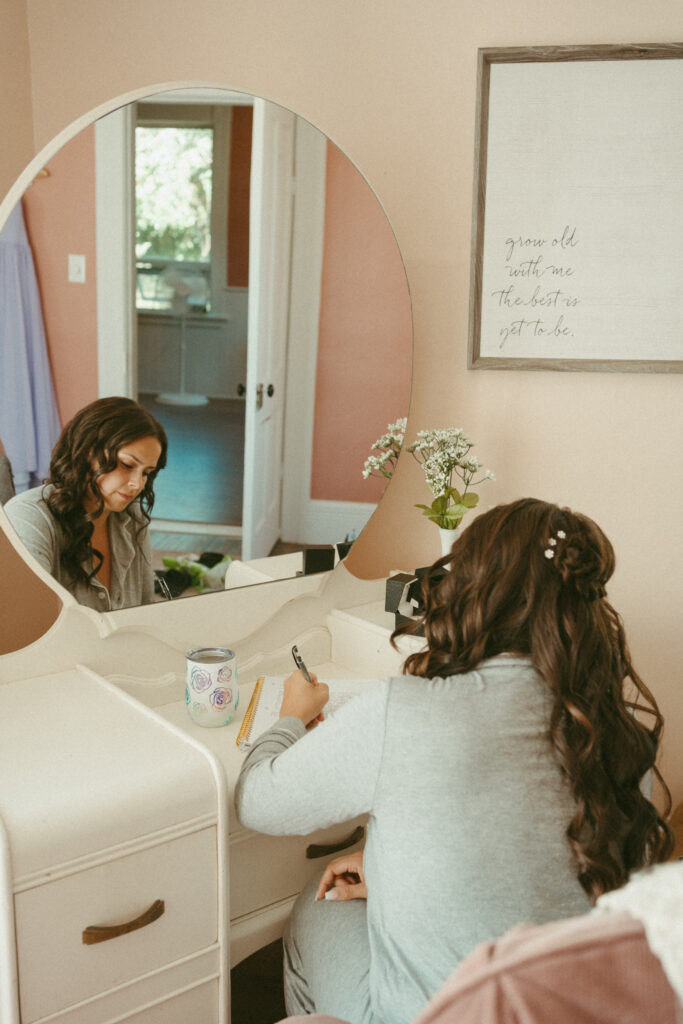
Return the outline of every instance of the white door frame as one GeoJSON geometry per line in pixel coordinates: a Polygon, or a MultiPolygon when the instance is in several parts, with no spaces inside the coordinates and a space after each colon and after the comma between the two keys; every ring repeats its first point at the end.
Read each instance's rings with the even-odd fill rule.
{"type": "Polygon", "coordinates": [[[244,560],[266,557],[281,536],[281,488],[286,387],[285,380],[289,338],[290,276],[292,241],[295,117],[289,110],[256,98],[254,107],[250,202],[249,287],[244,466],[242,556],[244,560]]]}
{"type": "Polygon", "coordinates": [[[133,398],[137,397],[137,329],[134,298],[135,292],[134,155],[134,104],[128,104],[95,122],[96,287],[97,291],[98,397],[117,395],[133,398]]]}
{"type": "Polygon", "coordinates": [[[295,188],[290,291],[289,340],[286,374],[285,415],[283,441],[283,472],[281,514],[281,531],[284,540],[297,541],[308,536],[304,529],[310,497],[317,359],[319,328],[325,215],[327,139],[308,122],[298,119],[296,126],[295,151],[295,188]]]}

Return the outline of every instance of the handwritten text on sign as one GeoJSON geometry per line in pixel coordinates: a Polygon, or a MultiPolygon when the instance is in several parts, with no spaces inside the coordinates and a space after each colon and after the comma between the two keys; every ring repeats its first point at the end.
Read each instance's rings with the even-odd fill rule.
{"type": "Polygon", "coordinates": [[[495,307],[504,313],[505,319],[499,330],[499,348],[503,349],[510,338],[556,338],[573,336],[570,313],[581,301],[571,288],[574,269],[571,261],[574,249],[579,245],[576,227],[567,225],[561,233],[551,237],[511,235],[504,239],[503,248],[502,287],[489,292],[495,307]]]}

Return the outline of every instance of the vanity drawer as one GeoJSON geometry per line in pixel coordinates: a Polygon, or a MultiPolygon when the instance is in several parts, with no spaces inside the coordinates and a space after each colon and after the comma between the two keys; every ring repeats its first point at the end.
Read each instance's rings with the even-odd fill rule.
{"type": "Polygon", "coordinates": [[[95,865],[15,894],[15,907],[21,1010],[24,1024],[95,996],[217,942],[217,856],[215,827],[208,827],[95,865]],[[88,926],[116,926],[139,918],[157,900],[163,900],[163,914],[147,925],[95,944],[84,944],[83,933],[88,926]]]}
{"type": "Polygon", "coordinates": [[[121,1019],[121,1024],[215,1024],[218,1020],[218,982],[212,981],[191,989],[132,1015],[121,1019]]]}
{"type": "Polygon", "coordinates": [[[347,841],[367,820],[363,817],[320,831],[308,836],[274,837],[245,830],[232,836],[230,842],[230,915],[233,920],[298,894],[312,875],[321,873],[325,864],[340,853],[355,850],[362,846],[364,836],[359,835],[352,844],[341,849],[313,859],[306,857],[310,846],[338,846],[347,841]]]}

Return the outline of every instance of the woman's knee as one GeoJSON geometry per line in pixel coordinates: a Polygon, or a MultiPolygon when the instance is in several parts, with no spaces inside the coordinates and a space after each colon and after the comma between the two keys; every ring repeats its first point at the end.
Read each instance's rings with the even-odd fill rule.
{"type": "Polygon", "coordinates": [[[316,899],[319,876],[315,876],[305,887],[297,898],[284,933],[285,996],[288,1012],[317,1011],[333,1012],[344,1019],[349,1019],[347,1005],[352,992],[358,1021],[363,1020],[367,998],[364,993],[368,986],[369,950],[365,900],[331,901],[316,899]]]}

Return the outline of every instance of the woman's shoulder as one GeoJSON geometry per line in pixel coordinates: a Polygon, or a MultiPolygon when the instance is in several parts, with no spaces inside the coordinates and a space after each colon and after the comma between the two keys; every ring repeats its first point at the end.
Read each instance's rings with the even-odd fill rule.
{"type": "Polygon", "coordinates": [[[49,494],[49,487],[38,487],[19,493],[7,502],[4,509],[11,526],[27,548],[53,576],[57,570],[58,554],[64,546],[64,536],[61,526],[51,511],[46,499],[49,494]]]}
{"type": "Polygon", "coordinates": [[[523,682],[537,683],[540,678],[531,661],[531,657],[523,654],[506,653],[482,660],[472,669],[464,672],[430,678],[406,675],[390,680],[392,689],[397,692],[414,690],[416,686],[437,689],[452,688],[455,683],[461,694],[469,689],[479,690],[483,686],[507,685],[511,680],[523,682]]]}
{"type": "Polygon", "coordinates": [[[3,506],[11,522],[14,516],[22,518],[29,516],[33,518],[53,518],[46,500],[53,489],[52,485],[42,485],[20,492],[15,495],[3,506]]]}

